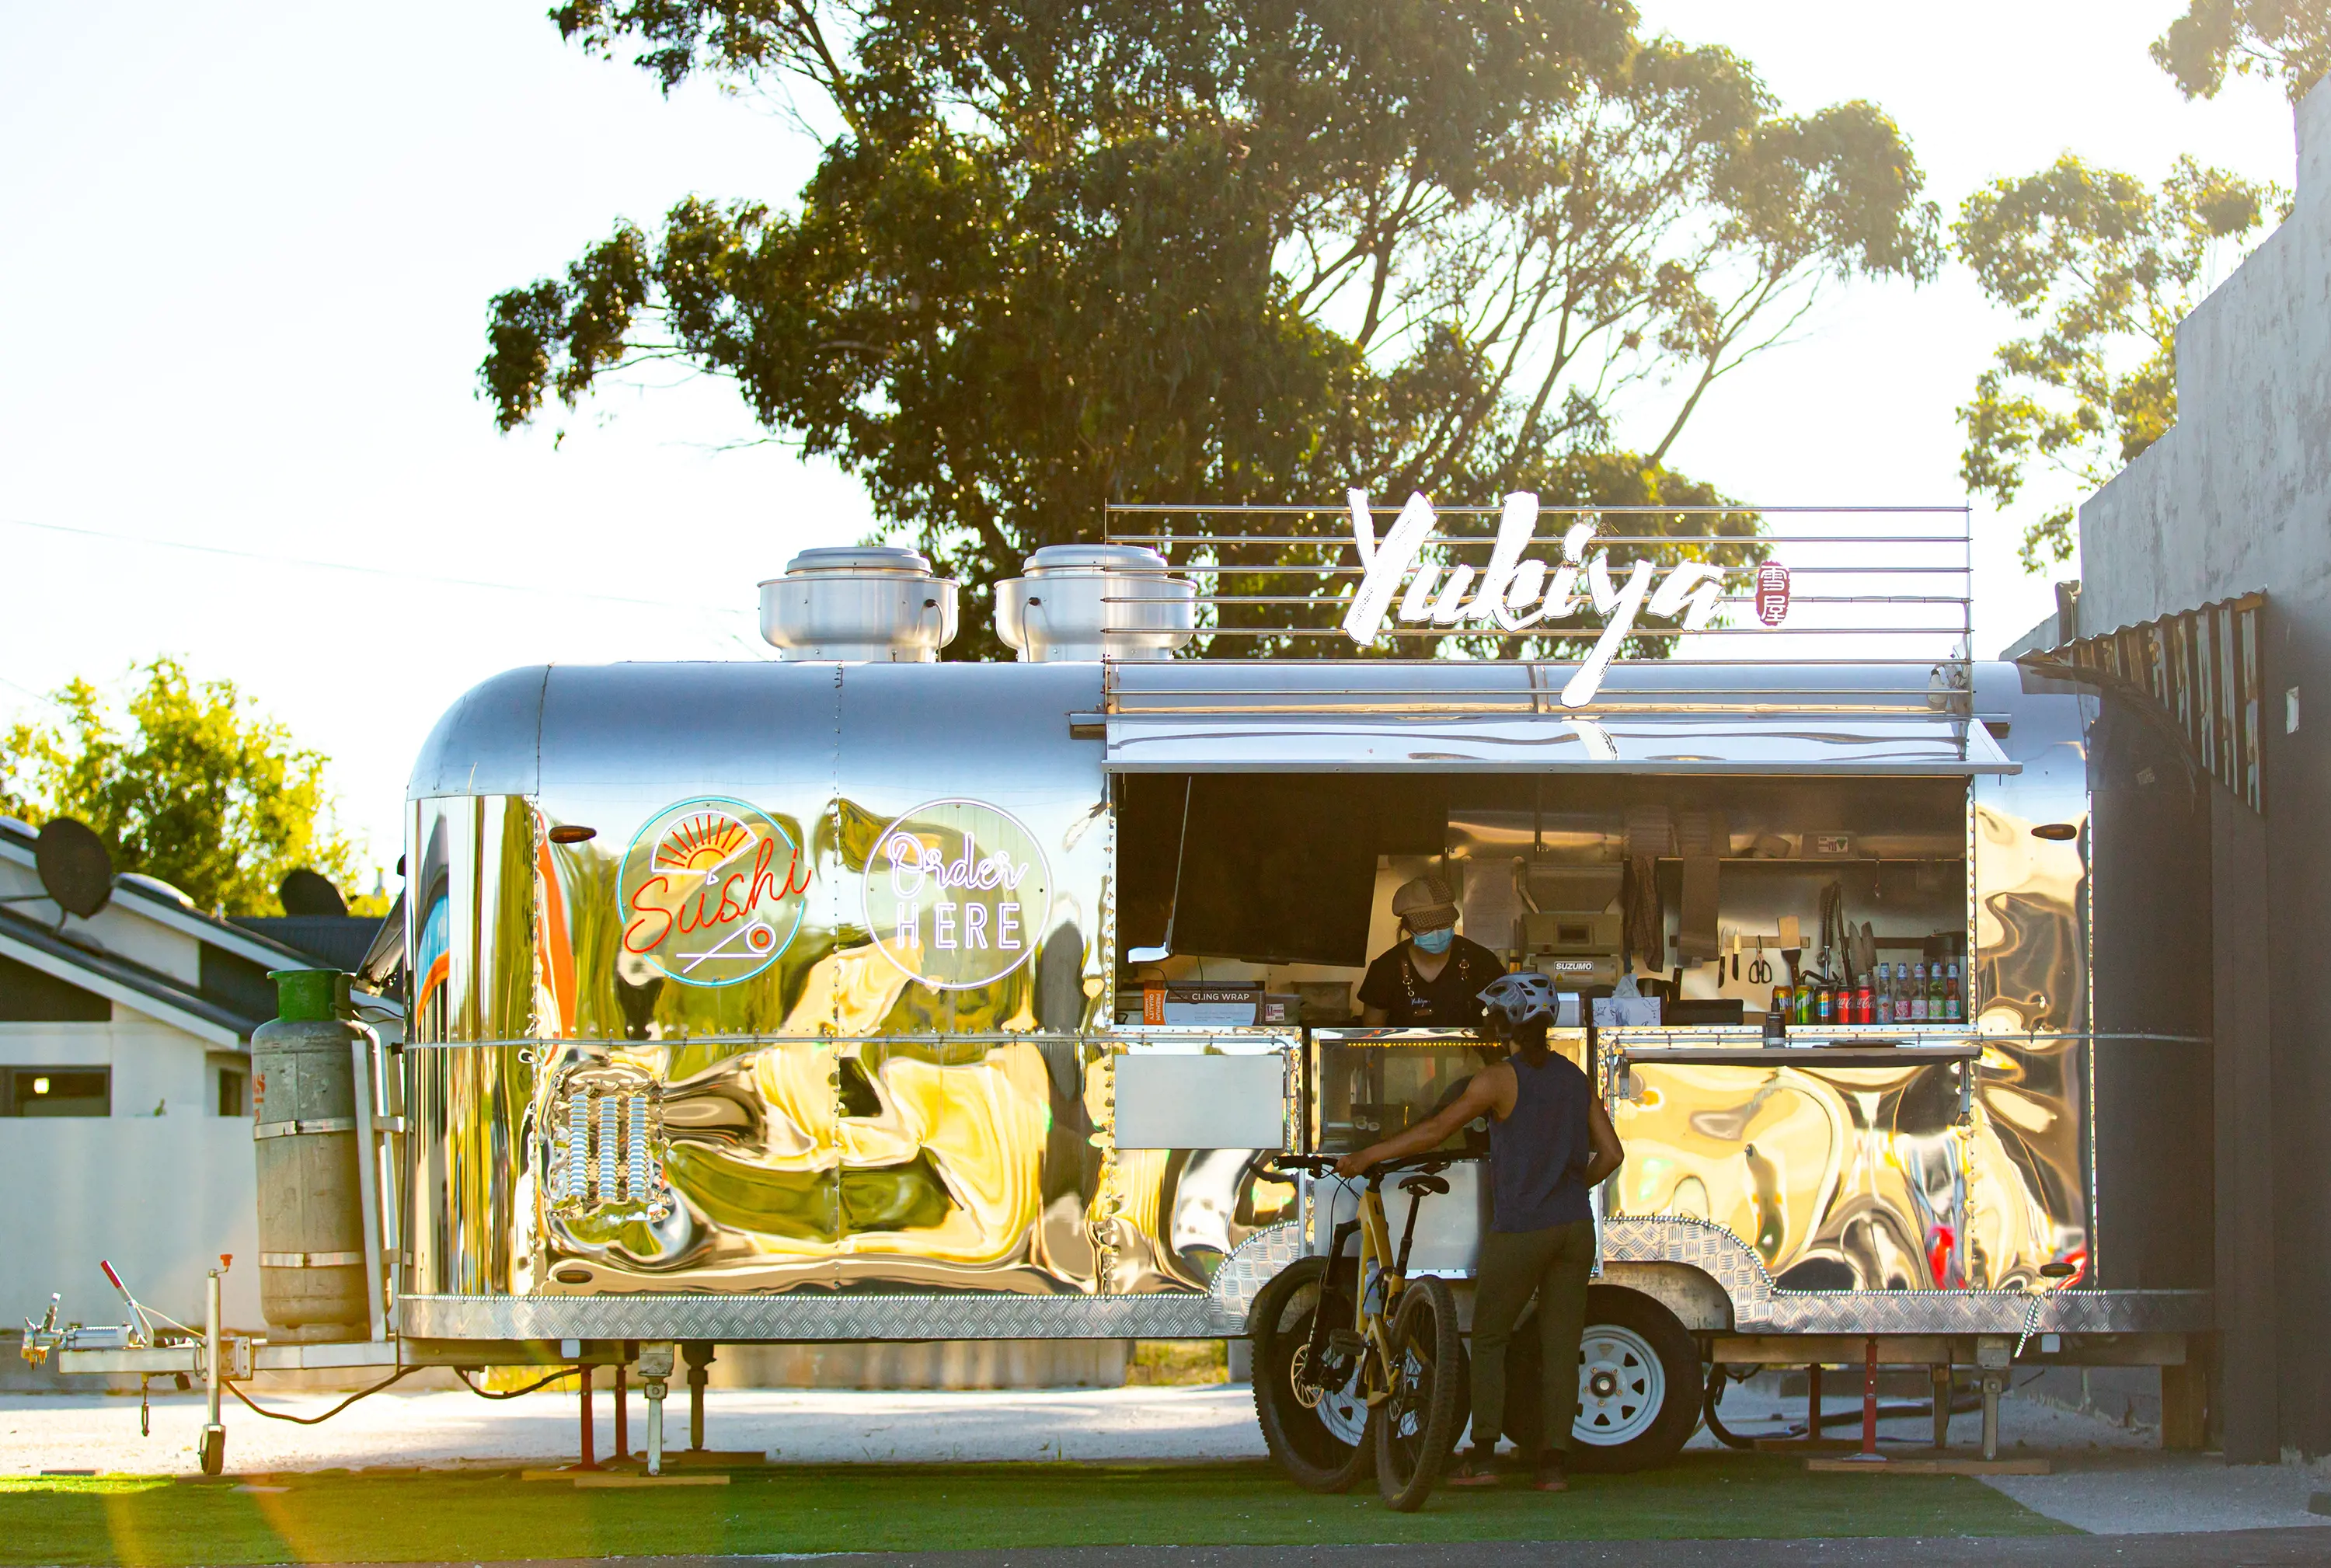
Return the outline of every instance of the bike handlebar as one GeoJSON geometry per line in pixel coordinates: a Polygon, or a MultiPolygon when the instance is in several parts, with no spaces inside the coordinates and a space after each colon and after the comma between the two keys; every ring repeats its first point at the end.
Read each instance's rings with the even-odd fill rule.
{"type": "MultiPolygon", "coordinates": [[[[1379,1182],[1403,1170],[1420,1170],[1432,1174],[1470,1156],[1443,1153],[1427,1154],[1375,1163],[1362,1172],[1360,1179],[1379,1182]]],[[[1340,1156],[1322,1155],[1279,1154],[1270,1155],[1265,1164],[1279,1170],[1299,1172],[1318,1175],[1333,1174],[1340,1156]]]]}

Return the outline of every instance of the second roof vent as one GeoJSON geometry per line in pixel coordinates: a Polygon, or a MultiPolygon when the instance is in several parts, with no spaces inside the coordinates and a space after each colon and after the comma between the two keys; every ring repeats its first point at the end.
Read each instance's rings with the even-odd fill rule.
{"type": "Polygon", "coordinates": [[[1195,628],[1195,585],[1172,575],[1165,558],[1154,550],[1132,546],[1063,545],[1040,548],[1024,563],[1024,576],[997,584],[997,633],[1027,661],[1163,660],[1191,641],[1195,628]]]}

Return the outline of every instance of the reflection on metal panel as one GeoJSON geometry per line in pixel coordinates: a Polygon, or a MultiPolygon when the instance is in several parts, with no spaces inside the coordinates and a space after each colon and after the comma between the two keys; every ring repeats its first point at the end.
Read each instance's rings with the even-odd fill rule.
{"type": "Polygon", "coordinates": [[[418,778],[457,779],[462,746],[509,774],[498,757],[526,753],[540,793],[416,799],[408,861],[421,869],[426,900],[414,902],[414,951],[444,960],[433,1041],[546,1037],[648,1041],[719,1035],[1076,1031],[1098,1017],[1109,839],[1099,747],[1071,738],[1064,716],[1100,699],[1098,670],[1072,666],[856,666],[760,664],[564,667],[534,674],[536,706],[520,712],[493,681],[449,716],[418,778]],[[869,860],[887,822],[931,837],[931,864],[914,912],[928,949],[909,966],[867,931],[869,860]],[[1043,867],[1042,912],[998,889],[987,860],[1004,849],[1043,867]],[[963,828],[1009,821],[1025,842],[980,844],[963,828]],[[958,802],[928,825],[909,814],[941,799],[958,802]]]}
{"type": "MultiPolygon", "coordinates": [[[[1058,1036],[994,1034],[871,1040],[560,1041],[413,1049],[415,1256],[406,1288],[415,1295],[638,1295],[644,1292],[756,1294],[807,1288],[1125,1296],[1205,1289],[1213,1274],[1256,1232],[1282,1220],[1294,1190],[1259,1173],[1260,1148],[1113,1151],[1108,1133],[1117,1057],[1108,1042],[1058,1036]]],[[[1270,1117],[1283,1116],[1282,1041],[1264,1038],[1243,1061],[1268,1068],[1270,1117]]]]}
{"type": "Polygon", "coordinates": [[[1356,714],[1346,719],[1293,714],[1259,718],[1231,715],[1195,718],[1114,716],[1108,722],[1108,768],[1121,772],[1250,771],[1269,772],[1347,771],[1520,772],[1546,768],[1642,773],[1927,774],[2014,771],[1980,726],[1948,714],[1749,717],[1710,715],[1672,718],[1632,715],[1591,717],[1484,715],[1463,718],[1356,714]]]}
{"type": "Polygon", "coordinates": [[[403,1286],[408,1291],[463,1294],[528,1291],[538,1285],[537,1249],[528,1216],[535,1202],[535,1176],[528,1153],[536,1134],[532,1067],[526,1046],[508,1045],[459,1050],[408,1050],[404,1055],[407,1083],[407,1215],[404,1229],[414,1257],[403,1286]]]}
{"type": "Polygon", "coordinates": [[[1778,1286],[1793,1289],[1901,1290],[2020,1288],[2040,1279],[2043,1264],[2084,1258],[2086,1235],[2076,1128],[2067,1115],[2063,1067],[2078,1047],[2043,1040],[2012,1050],[1993,1044],[1976,1058],[1878,1066],[1797,1065],[1777,1051],[1772,1063],[1632,1061],[1632,1096],[1613,1101],[1614,1122],[1629,1153],[1606,1212],[1705,1220],[1739,1237],[1778,1286]]]}

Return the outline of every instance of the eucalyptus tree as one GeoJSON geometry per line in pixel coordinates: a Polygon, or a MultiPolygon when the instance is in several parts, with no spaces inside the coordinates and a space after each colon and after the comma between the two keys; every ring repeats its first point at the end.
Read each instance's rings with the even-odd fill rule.
{"type": "MultiPolygon", "coordinates": [[[[1449,0],[1433,5],[1239,0],[573,0],[551,14],[568,42],[643,68],[669,90],[692,76],[784,94],[824,139],[815,173],[791,201],[690,196],[650,229],[622,222],[560,271],[493,299],[480,385],[506,430],[649,361],[729,376],[763,428],[857,474],[882,519],[975,586],[1011,574],[1032,547],[1095,535],[1108,501],[1320,501],[1324,512],[1257,528],[1339,537],[1344,487],[1486,503],[1518,487],[1557,502],[1717,503],[1717,491],[1666,466],[1712,385],[1786,336],[1830,290],[1856,277],[1929,279],[1940,260],[1939,221],[1901,131],[1866,101],[1788,115],[1744,60],[1641,34],[1626,0],[1449,0]]],[[[1225,559],[1302,565],[1327,547],[1231,547],[1225,559]]],[[[1242,586],[1307,594],[1332,578],[1298,574],[1242,586]]],[[[1746,537],[1755,520],[1735,513],[1720,527],[1746,537]]]]}
{"type": "MultiPolygon", "coordinates": [[[[2084,495],[2100,487],[2165,433],[2176,418],[2175,334],[2178,324],[2260,233],[2287,193],[2183,157],[2158,188],[2127,174],[2094,166],[2069,154],[2039,174],[1996,180],[1967,199],[1954,230],[1958,252],[1987,295],[2037,328],[2000,347],[1959,413],[1968,436],[1961,468],[1966,484],[2005,508],[2016,502],[2037,469],[2084,495]]],[[[2067,500],[2026,523],[2020,555],[2027,572],[2069,559],[2074,546],[2075,502],[2067,500]]]]}
{"type": "Polygon", "coordinates": [[[2152,57],[2189,98],[2214,98],[2229,73],[2279,80],[2293,104],[2331,72],[2331,6],[2323,0],[2189,0],[2188,7],[2151,46],[2152,57]]]}

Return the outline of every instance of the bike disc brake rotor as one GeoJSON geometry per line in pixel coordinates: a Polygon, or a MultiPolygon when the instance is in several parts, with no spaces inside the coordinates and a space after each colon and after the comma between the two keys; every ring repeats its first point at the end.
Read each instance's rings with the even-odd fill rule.
{"type": "Polygon", "coordinates": [[[1329,1434],[1346,1446],[1358,1447],[1365,1433],[1369,1411],[1360,1391],[1362,1367],[1356,1364],[1342,1387],[1324,1390],[1305,1378],[1310,1348],[1308,1345],[1296,1349],[1290,1365],[1291,1383],[1298,1402],[1313,1411],[1329,1434]]]}
{"type": "Polygon", "coordinates": [[[1424,1402],[1422,1395],[1427,1370],[1424,1360],[1412,1346],[1405,1351],[1399,1373],[1394,1382],[1388,1415],[1393,1423],[1394,1436],[1404,1440],[1414,1440],[1422,1430],[1424,1402]]]}

